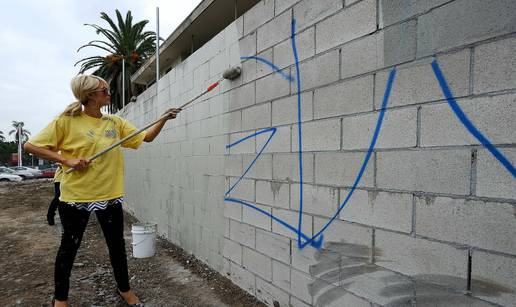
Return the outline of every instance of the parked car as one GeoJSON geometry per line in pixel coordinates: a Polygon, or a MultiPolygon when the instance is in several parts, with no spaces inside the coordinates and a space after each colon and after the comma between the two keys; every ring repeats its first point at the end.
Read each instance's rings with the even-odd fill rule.
{"type": "Polygon", "coordinates": [[[50,167],[52,168],[47,168],[42,170],[42,177],[45,178],[53,178],[57,169],[57,167],[50,167]]]}
{"type": "Polygon", "coordinates": [[[38,178],[42,176],[42,172],[39,170],[23,166],[13,166],[15,167],[10,167],[11,170],[13,170],[15,175],[18,175],[25,179],[34,178],[38,178]]]}
{"type": "Polygon", "coordinates": [[[0,181],[12,181],[16,182],[24,180],[23,179],[23,178],[17,175],[15,175],[12,173],[14,172],[9,169],[4,167],[0,167],[0,181]]]}

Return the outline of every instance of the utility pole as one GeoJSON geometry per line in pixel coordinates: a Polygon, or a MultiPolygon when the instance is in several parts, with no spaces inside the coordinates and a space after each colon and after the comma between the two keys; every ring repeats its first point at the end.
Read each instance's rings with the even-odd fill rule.
{"type": "Polygon", "coordinates": [[[20,123],[18,123],[17,127],[18,133],[17,131],[18,137],[18,166],[22,166],[22,151],[21,140],[22,134],[21,136],[22,128],[20,123]]]}
{"type": "Polygon", "coordinates": [[[158,86],[159,76],[160,78],[159,59],[159,50],[160,46],[159,37],[159,7],[156,7],[156,99],[159,92],[158,86]]]}
{"type": "Polygon", "coordinates": [[[125,108],[125,56],[123,56],[122,61],[122,98],[123,108],[125,108]]]}

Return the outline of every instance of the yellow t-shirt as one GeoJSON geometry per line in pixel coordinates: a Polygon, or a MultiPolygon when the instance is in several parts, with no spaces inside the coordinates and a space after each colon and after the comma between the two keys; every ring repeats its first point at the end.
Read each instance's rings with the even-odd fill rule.
{"type": "Polygon", "coordinates": [[[53,180],[57,183],[57,182],[61,182],[62,172],[63,174],[62,167],[60,166],[56,169],[53,180]]]}
{"type": "MultiPolygon", "coordinates": [[[[78,158],[83,157],[88,158],[137,130],[133,125],[124,119],[114,115],[104,115],[100,118],[90,117],[83,112],[78,116],[59,116],[34,137],[30,138],[28,142],[37,147],[44,147],[56,152],[61,150],[61,155],[66,158],[78,158]]],[[[61,178],[61,191],[60,200],[64,202],[89,202],[107,200],[122,197],[124,193],[124,161],[121,149],[119,146],[94,160],[87,168],[66,174],[65,172],[69,167],[62,165],[63,171],[61,178]]],[[[136,149],[142,144],[146,132],[143,132],[121,144],[124,147],[136,149]]]]}

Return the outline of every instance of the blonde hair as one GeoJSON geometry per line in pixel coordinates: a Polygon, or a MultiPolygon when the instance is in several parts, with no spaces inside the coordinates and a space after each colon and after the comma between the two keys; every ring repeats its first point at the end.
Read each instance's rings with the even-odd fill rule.
{"type": "Polygon", "coordinates": [[[88,98],[91,93],[96,90],[99,85],[102,84],[109,88],[108,83],[100,77],[93,75],[86,75],[80,74],[72,78],[70,85],[73,94],[77,100],[66,107],[66,109],[62,112],[60,116],[78,116],[82,110],[82,105],[88,103],[88,98]]]}

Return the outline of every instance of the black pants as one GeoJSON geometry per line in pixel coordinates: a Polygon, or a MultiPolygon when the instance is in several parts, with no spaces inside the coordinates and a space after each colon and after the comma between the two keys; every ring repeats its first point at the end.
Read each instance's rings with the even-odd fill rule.
{"type": "MultiPolygon", "coordinates": [[[[55,282],[55,298],[58,300],[67,300],[69,289],[69,280],[74,260],[82,239],[90,215],[89,211],[78,209],[60,201],[58,208],[61,221],[63,228],[61,243],[56,257],[54,278],[55,282]]],[[[95,212],[102,229],[108,247],[110,259],[118,289],[122,292],[130,291],[128,277],[127,260],[125,250],[125,243],[123,235],[123,215],[122,204],[113,204],[102,210],[96,210],[95,212]]]]}
{"type": "Polygon", "coordinates": [[[56,211],[58,207],[60,194],[60,182],[54,182],[54,197],[51,202],[49,206],[47,216],[50,217],[54,217],[56,211]]]}

